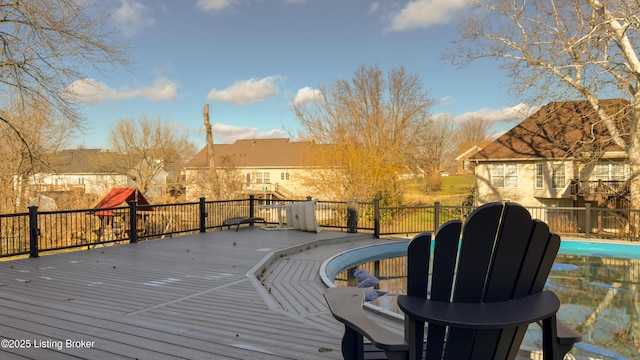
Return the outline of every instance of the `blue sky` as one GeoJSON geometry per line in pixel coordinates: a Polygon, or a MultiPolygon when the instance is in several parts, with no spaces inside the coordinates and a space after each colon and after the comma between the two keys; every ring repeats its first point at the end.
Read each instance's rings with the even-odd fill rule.
{"type": "Polygon", "coordinates": [[[453,22],[466,0],[375,1],[371,0],[111,0],[113,19],[124,41],[132,46],[131,57],[135,64],[131,71],[121,70],[105,75],[88,70],[86,79],[79,79],[71,85],[81,99],[80,110],[87,120],[87,132],[70,145],[90,148],[105,147],[109,126],[120,118],[158,117],[172,124],[178,131],[188,133],[196,144],[203,147],[205,138],[202,112],[204,105],[209,103],[215,143],[229,143],[239,138],[287,137],[298,125],[290,103],[310,99],[321,84],[329,84],[339,78],[351,79],[354,70],[361,65],[377,65],[384,71],[400,66],[418,75],[437,103],[432,112],[451,114],[457,121],[477,114],[497,122],[496,131],[504,130],[522,118],[524,105],[508,96],[507,80],[493,62],[485,61],[460,69],[442,59],[441,55],[458,34],[453,22]]]}

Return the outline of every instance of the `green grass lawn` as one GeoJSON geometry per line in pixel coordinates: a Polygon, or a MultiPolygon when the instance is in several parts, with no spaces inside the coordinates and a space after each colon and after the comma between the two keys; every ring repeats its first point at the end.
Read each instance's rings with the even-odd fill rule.
{"type": "Polygon", "coordinates": [[[470,195],[474,185],[474,179],[473,175],[451,175],[442,177],[442,185],[440,190],[432,193],[425,193],[424,188],[418,183],[413,181],[407,184],[407,191],[404,198],[404,203],[408,205],[429,205],[435,202],[439,202],[445,205],[461,205],[465,198],[470,195]]]}

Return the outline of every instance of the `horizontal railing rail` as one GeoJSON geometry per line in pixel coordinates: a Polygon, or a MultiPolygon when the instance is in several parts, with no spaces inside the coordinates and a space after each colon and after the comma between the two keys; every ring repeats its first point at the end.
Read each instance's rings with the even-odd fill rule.
{"type": "MultiPolygon", "coordinates": [[[[275,203],[287,205],[312,199],[287,200],[279,201],[260,199],[251,196],[247,199],[206,201],[205,197],[196,202],[141,205],[131,201],[127,206],[109,208],[39,212],[36,206],[29,207],[29,213],[0,214],[0,257],[27,255],[37,258],[41,252],[78,248],[88,248],[111,243],[132,243],[142,240],[149,240],[196,233],[214,229],[223,229],[225,219],[236,217],[261,217],[270,225],[285,221],[286,213],[271,205],[275,203]]],[[[447,221],[457,219],[464,220],[475,208],[471,206],[445,206],[437,202],[431,205],[386,207],[381,205],[379,200],[368,202],[315,200],[315,216],[319,226],[324,229],[351,232],[371,232],[375,237],[400,235],[409,236],[426,231],[434,231],[447,221]]],[[[611,239],[626,241],[640,241],[640,230],[633,224],[640,224],[640,210],[599,208],[590,207],[588,203],[585,207],[528,207],[533,217],[545,221],[552,231],[575,237],[611,239]]]]}

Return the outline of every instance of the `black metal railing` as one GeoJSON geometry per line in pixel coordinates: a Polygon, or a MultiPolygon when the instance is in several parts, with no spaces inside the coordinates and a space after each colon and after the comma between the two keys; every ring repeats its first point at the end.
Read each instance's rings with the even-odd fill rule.
{"type": "MultiPolygon", "coordinates": [[[[188,203],[139,205],[134,201],[123,207],[39,212],[37,207],[33,206],[26,213],[0,214],[0,257],[23,255],[38,257],[41,252],[76,248],[91,247],[102,244],[122,242],[134,243],[141,240],[148,240],[190,234],[224,228],[224,219],[236,217],[262,217],[269,224],[278,224],[283,213],[278,214],[277,207],[268,207],[276,201],[255,198],[251,196],[247,199],[215,201],[208,201],[204,198],[188,203]]],[[[368,202],[315,200],[315,216],[319,226],[324,229],[351,232],[370,232],[375,237],[398,235],[409,236],[426,231],[434,231],[447,221],[457,219],[464,220],[474,208],[470,206],[444,206],[437,202],[432,205],[387,207],[381,206],[379,201],[368,202]]],[[[595,208],[588,204],[584,207],[528,207],[533,217],[545,221],[553,231],[574,237],[613,239],[631,241],[640,241],[640,220],[640,210],[595,208]]],[[[277,201],[282,206],[311,199],[277,201]]]]}

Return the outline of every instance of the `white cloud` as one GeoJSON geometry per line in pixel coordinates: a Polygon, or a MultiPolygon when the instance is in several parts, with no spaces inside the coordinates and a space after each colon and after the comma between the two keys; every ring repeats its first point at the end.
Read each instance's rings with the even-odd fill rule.
{"type": "Polygon", "coordinates": [[[152,86],[144,87],[138,90],[134,90],[133,93],[137,92],[139,95],[153,101],[165,101],[173,99],[177,96],[177,88],[178,86],[176,82],[174,82],[162,77],[155,80],[152,86]]]}
{"type": "Polygon", "coordinates": [[[95,104],[110,100],[123,100],[141,97],[153,101],[165,101],[173,99],[177,96],[177,84],[165,78],[159,78],[150,86],[146,86],[135,89],[130,89],[126,88],[116,89],[111,88],[105,84],[94,79],[87,78],[73,82],[67,89],[67,94],[75,101],[79,103],[90,104],[95,104]]]}
{"type": "Polygon", "coordinates": [[[236,0],[199,0],[195,3],[197,7],[205,11],[221,11],[228,8],[231,8],[239,2],[236,0]]]}
{"type": "Polygon", "coordinates": [[[534,107],[526,104],[521,103],[511,107],[496,110],[494,109],[482,109],[472,112],[468,112],[458,116],[454,117],[454,121],[457,122],[465,121],[475,117],[484,118],[494,123],[510,122],[515,121],[521,121],[539,109],[538,107],[534,107]]]}
{"type": "Polygon", "coordinates": [[[227,88],[222,90],[212,89],[209,93],[207,97],[208,100],[224,102],[228,102],[241,105],[246,105],[263,101],[267,98],[278,94],[278,83],[283,78],[279,76],[269,76],[261,79],[256,79],[252,78],[248,80],[239,81],[227,88]]]}
{"type": "Polygon", "coordinates": [[[153,25],[155,21],[149,14],[149,12],[143,4],[134,0],[121,0],[121,5],[114,13],[114,17],[119,27],[126,36],[130,37],[135,35],[142,29],[153,25]]]}
{"type": "Polygon", "coordinates": [[[300,89],[299,89],[293,101],[293,104],[301,104],[307,102],[318,100],[321,98],[321,93],[320,91],[316,89],[312,89],[311,87],[305,87],[300,89]]]}
{"type": "MultiPolygon", "coordinates": [[[[244,5],[248,4],[252,2],[252,0],[197,0],[196,7],[202,10],[207,11],[215,12],[229,9],[233,9],[242,4],[244,5]]],[[[310,0],[280,0],[286,5],[294,5],[307,3],[310,0]]]]}
{"type": "Polygon", "coordinates": [[[380,4],[377,2],[372,2],[369,9],[369,13],[375,13],[379,8],[380,4]]]}
{"type": "Polygon", "coordinates": [[[450,105],[455,103],[455,100],[453,96],[449,95],[443,97],[438,100],[438,105],[444,105],[442,106],[450,105]]]}
{"type": "Polygon", "coordinates": [[[216,142],[227,143],[232,143],[239,139],[268,138],[279,138],[286,137],[286,135],[283,131],[275,129],[260,133],[257,128],[244,128],[217,123],[212,126],[213,135],[216,142]]]}
{"type": "Polygon", "coordinates": [[[414,0],[409,3],[391,18],[391,22],[389,29],[393,31],[399,31],[408,30],[416,28],[425,28],[437,24],[441,24],[449,22],[456,14],[461,9],[467,4],[467,0],[414,0]]]}

